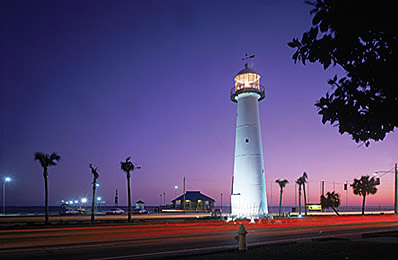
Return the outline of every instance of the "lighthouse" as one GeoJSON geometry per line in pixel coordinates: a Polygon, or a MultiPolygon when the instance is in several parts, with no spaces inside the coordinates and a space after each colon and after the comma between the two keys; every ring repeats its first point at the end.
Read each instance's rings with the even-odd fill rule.
{"type": "Polygon", "coordinates": [[[268,210],[266,194],[264,167],[258,103],[265,98],[264,87],[260,85],[260,75],[252,69],[246,63],[245,68],[238,73],[234,78],[234,86],[231,90],[230,96],[232,101],[237,103],[236,130],[234,164],[234,170],[232,183],[231,204],[231,216],[235,218],[247,218],[251,219],[264,217],[268,216],[268,210]]]}

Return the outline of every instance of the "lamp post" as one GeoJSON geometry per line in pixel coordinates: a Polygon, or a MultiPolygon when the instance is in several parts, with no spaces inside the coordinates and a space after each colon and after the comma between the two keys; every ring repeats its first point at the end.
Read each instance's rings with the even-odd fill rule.
{"type": "Polygon", "coordinates": [[[221,202],[220,209],[222,213],[222,201],[223,193],[219,194],[221,195],[221,202]]]}
{"type": "Polygon", "coordinates": [[[97,210],[100,211],[100,206],[102,198],[101,197],[97,197],[97,202],[98,206],[97,204],[97,210]]]}
{"type": "Polygon", "coordinates": [[[4,216],[6,214],[5,207],[5,191],[6,183],[11,181],[11,178],[9,177],[5,177],[3,183],[3,212],[4,216]]]}
{"type": "Polygon", "coordinates": [[[177,204],[176,197],[177,199],[176,195],[178,187],[177,185],[174,186],[175,190],[175,205],[174,203],[175,207],[176,208],[177,208],[177,204]]]}
{"type": "Polygon", "coordinates": [[[166,206],[165,201],[166,195],[165,197],[165,192],[163,192],[163,205],[166,206]]]}

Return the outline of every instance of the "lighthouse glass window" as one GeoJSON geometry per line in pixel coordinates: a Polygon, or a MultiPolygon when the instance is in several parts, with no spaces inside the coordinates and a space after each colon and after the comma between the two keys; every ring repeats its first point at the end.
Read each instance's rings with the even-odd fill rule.
{"type": "Polygon", "coordinates": [[[236,76],[235,79],[235,91],[247,89],[254,89],[259,90],[260,88],[260,75],[253,73],[244,73],[246,74],[241,74],[236,76]]]}

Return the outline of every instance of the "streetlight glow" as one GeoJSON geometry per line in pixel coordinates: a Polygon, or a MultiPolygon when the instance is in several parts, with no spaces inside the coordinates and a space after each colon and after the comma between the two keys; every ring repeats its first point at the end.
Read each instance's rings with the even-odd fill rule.
{"type": "Polygon", "coordinates": [[[97,197],[97,201],[101,201],[102,198],[101,197],[97,197]]]}
{"type": "Polygon", "coordinates": [[[1,212],[5,215],[6,214],[5,209],[6,209],[5,206],[6,201],[5,198],[6,193],[5,195],[5,193],[6,183],[11,181],[11,178],[10,177],[6,177],[4,178],[3,187],[3,212],[1,212]]]}
{"type": "Polygon", "coordinates": [[[82,198],[81,201],[82,203],[86,203],[87,202],[87,198],[82,198]]]}

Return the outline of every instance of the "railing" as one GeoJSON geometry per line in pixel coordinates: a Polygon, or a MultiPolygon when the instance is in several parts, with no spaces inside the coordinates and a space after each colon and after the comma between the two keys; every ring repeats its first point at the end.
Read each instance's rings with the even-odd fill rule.
{"type": "Polygon", "coordinates": [[[259,99],[258,99],[259,101],[265,98],[265,88],[261,85],[260,84],[259,88],[245,88],[236,89],[236,87],[233,87],[230,92],[230,96],[232,101],[235,102],[237,102],[236,97],[237,96],[242,93],[256,93],[260,95],[259,99]]]}

